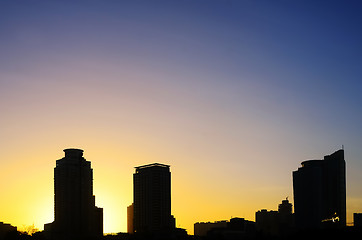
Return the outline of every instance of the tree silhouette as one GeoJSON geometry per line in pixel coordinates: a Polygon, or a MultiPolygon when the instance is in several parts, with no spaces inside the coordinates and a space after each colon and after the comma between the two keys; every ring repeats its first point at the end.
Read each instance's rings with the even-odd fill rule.
{"type": "Polygon", "coordinates": [[[29,226],[23,225],[22,229],[24,230],[20,231],[24,234],[26,234],[31,236],[35,233],[39,231],[39,229],[35,227],[35,225],[33,224],[31,225],[27,225],[29,226]]]}

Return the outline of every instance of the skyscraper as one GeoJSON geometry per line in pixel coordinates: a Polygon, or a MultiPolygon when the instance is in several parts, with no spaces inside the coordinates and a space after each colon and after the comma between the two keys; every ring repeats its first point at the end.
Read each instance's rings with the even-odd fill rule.
{"type": "Polygon", "coordinates": [[[173,229],[175,226],[175,222],[173,217],[171,214],[171,179],[170,166],[156,163],[137,167],[134,176],[134,232],[149,232],[153,233],[173,229]]]}
{"type": "Polygon", "coordinates": [[[335,223],[336,226],[346,226],[346,182],[345,169],[344,150],[338,150],[332,154],[324,157],[324,160],[310,160],[302,162],[302,167],[298,168],[298,170],[293,172],[294,208],[295,206],[295,218],[297,227],[302,229],[309,228],[320,228],[324,222],[330,221],[335,223]]]}
{"type": "Polygon", "coordinates": [[[103,209],[95,206],[95,198],[93,194],[93,172],[90,162],[85,160],[83,156],[83,150],[77,149],[64,149],[65,157],[56,161],[56,166],[54,170],[54,201],[55,205],[54,209],[55,219],[53,223],[45,224],[45,230],[54,239],[85,239],[99,237],[103,235],[103,209]]]}

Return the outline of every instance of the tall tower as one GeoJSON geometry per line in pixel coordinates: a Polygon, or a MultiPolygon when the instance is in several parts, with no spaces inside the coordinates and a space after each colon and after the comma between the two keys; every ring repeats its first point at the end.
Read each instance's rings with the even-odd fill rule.
{"type": "Polygon", "coordinates": [[[134,232],[149,232],[153,233],[173,229],[175,225],[173,217],[171,214],[171,179],[170,166],[156,163],[152,164],[136,167],[136,171],[134,174],[134,232]]]}
{"type": "Polygon", "coordinates": [[[55,218],[54,222],[45,226],[45,230],[51,233],[51,237],[54,239],[76,239],[100,237],[103,235],[103,209],[95,207],[95,198],[93,194],[93,171],[91,167],[91,163],[83,158],[83,150],[77,149],[64,149],[65,157],[56,161],[56,166],[54,170],[54,201],[55,205],[54,210],[55,218]]]}
{"type": "Polygon", "coordinates": [[[346,180],[345,169],[344,150],[338,150],[332,154],[324,157],[324,160],[310,160],[302,162],[302,167],[298,168],[298,170],[293,172],[293,179],[294,201],[296,226],[299,228],[321,228],[324,222],[339,219],[338,223],[335,223],[336,226],[346,226],[346,180]]]}

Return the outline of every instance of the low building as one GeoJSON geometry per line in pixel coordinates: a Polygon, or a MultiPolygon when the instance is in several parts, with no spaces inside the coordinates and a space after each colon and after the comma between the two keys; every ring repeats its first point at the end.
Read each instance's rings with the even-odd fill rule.
{"type": "Polygon", "coordinates": [[[127,207],[127,233],[134,233],[134,226],[133,228],[134,221],[133,223],[134,219],[134,207],[133,202],[131,205],[127,207]]]}
{"type": "Polygon", "coordinates": [[[261,211],[256,212],[256,227],[257,231],[266,236],[285,236],[289,234],[293,231],[294,227],[294,217],[292,211],[292,205],[287,199],[282,201],[282,202],[278,207],[278,211],[268,211],[265,209],[259,210],[261,211]]]}
{"type": "Polygon", "coordinates": [[[212,222],[198,222],[194,224],[194,235],[197,236],[203,237],[207,236],[208,239],[239,239],[248,236],[254,236],[255,232],[255,222],[249,221],[242,218],[233,218],[228,221],[227,220],[212,222]]]}
{"type": "Polygon", "coordinates": [[[238,239],[238,240],[242,239],[246,239],[253,238],[255,235],[255,222],[250,221],[246,220],[243,218],[233,218],[227,222],[227,226],[223,228],[213,228],[207,232],[207,238],[213,240],[220,240],[218,239],[231,240],[238,239]]]}
{"type": "Polygon", "coordinates": [[[277,236],[279,232],[278,213],[277,211],[268,211],[265,209],[259,210],[261,211],[256,212],[256,218],[255,216],[256,222],[256,229],[260,232],[265,235],[272,236],[277,236]]]}
{"type": "Polygon", "coordinates": [[[4,239],[6,236],[6,235],[10,233],[10,232],[17,231],[17,227],[15,227],[11,225],[6,223],[0,222],[0,239],[4,239]]]}
{"type": "Polygon", "coordinates": [[[354,227],[362,228],[362,213],[354,213],[353,216],[354,223],[354,227]]]}
{"type": "Polygon", "coordinates": [[[214,228],[223,228],[227,227],[227,221],[225,220],[221,221],[211,222],[198,222],[194,224],[194,235],[197,236],[206,236],[208,231],[209,231],[214,228]]]}

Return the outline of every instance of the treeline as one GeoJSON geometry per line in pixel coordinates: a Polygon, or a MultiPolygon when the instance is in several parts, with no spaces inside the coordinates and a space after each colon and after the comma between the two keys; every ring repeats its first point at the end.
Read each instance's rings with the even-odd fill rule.
{"type": "MultiPolygon", "coordinates": [[[[202,237],[198,236],[189,235],[183,236],[167,236],[145,235],[129,234],[125,233],[111,234],[106,235],[100,238],[84,239],[66,239],[69,240],[285,240],[290,239],[294,240],[317,239],[339,240],[362,239],[362,228],[348,227],[340,229],[324,229],[304,231],[297,231],[291,234],[283,236],[276,236],[264,235],[261,233],[256,233],[252,236],[238,236],[230,234],[228,235],[210,235],[202,237]]],[[[26,232],[15,231],[11,231],[6,234],[0,238],[0,240],[54,240],[52,239],[47,239],[45,234],[41,231],[36,232],[31,234],[31,235],[26,232]]]]}

